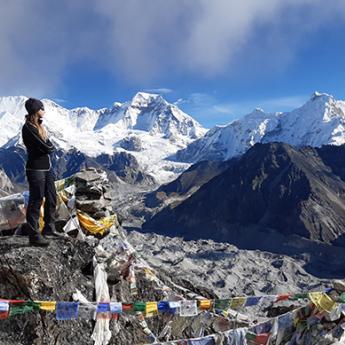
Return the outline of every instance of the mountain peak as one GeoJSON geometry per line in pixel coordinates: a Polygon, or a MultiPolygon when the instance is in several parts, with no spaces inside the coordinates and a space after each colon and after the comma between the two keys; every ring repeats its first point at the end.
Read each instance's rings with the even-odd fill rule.
{"type": "Polygon", "coordinates": [[[154,94],[143,92],[139,92],[132,98],[131,105],[131,106],[138,107],[146,107],[150,104],[152,103],[156,103],[167,102],[158,94],[154,94]]]}
{"type": "Polygon", "coordinates": [[[310,101],[319,101],[326,102],[334,99],[332,95],[326,93],[322,93],[317,91],[313,91],[315,92],[311,95],[310,101]]]}

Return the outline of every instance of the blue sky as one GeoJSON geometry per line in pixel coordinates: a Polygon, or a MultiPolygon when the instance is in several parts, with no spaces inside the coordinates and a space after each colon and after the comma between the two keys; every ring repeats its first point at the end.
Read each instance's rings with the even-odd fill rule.
{"type": "Polygon", "coordinates": [[[194,117],[206,127],[226,123],[247,113],[258,106],[267,111],[287,111],[303,104],[315,90],[329,93],[340,99],[345,99],[345,44],[345,1],[295,0],[241,0],[145,0],[97,0],[62,0],[58,3],[36,0],[14,0],[2,6],[0,17],[0,95],[23,95],[51,99],[68,108],[83,106],[94,108],[109,107],[116,101],[129,101],[137,91],[161,93],[164,97],[194,117]]]}

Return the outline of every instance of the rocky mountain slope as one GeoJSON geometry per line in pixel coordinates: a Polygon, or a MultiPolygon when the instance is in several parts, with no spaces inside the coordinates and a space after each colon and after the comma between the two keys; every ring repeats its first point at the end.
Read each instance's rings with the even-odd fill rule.
{"type": "Polygon", "coordinates": [[[175,236],[182,236],[187,239],[208,238],[234,243],[252,248],[271,250],[278,250],[284,246],[278,244],[286,237],[295,236],[325,243],[343,243],[345,223],[345,197],[344,162],[343,158],[345,146],[328,146],[320,148],[306,147],[298,150],[287,144],[271,143],[269,144],[257,144],[249,150],[237,161],[225,171],[209,181],[189,198],[177,206],[168,206],[143,225],[144,230],[175,236]],[[258,243],[257,236],[268,238],[270,242],[258,243]]]}

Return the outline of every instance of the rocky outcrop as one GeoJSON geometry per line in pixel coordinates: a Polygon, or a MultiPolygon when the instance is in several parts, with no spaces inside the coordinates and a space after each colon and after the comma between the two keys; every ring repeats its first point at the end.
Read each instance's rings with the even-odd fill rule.
{"type": "MultiPolygon", "coordinates": [[[[93,300],[94,287],[92,273],[87,267],[92,261],[94,250],[90,245],[70,239],[61,239],[57,241],[52,241],[48,249],[30,247],[26,238],[18,237],[2,237],[0,241],[1,254],[0,263],[0,294],[1,298],[32,300],[60,300],[69,301],[78,288],[88,300],[93,300]]],[[[20,344],[24,345],[43,344],[88,344],[92,330],[92,321],[76,321],[72,323],[57,323],[52,315],[45,313],[29,313],[31,314],[18,315],[12,319],[0,321],[0,343],[8,345],[20,344]]]]}
{"type": "Polygon", "coordinates": [[[128,151],[133,151],[138,152],[142,150],[142,142],[140,138],[137,136],[134,135],[126,137],[120,141],[120,147],[128,151]]]}
{"type": "Polygon", "coordinates": [[[122,180],[128,183],[133,184],[141,184],[154,185],[155,183],[153,177],[141,171],[138,162],[135,157],[131,154],[124,151],[122,152],[117,152],[112,155],[102,154],[96,158],[96,162],[102,166],[109,171],[113,172],[122,180]]]}

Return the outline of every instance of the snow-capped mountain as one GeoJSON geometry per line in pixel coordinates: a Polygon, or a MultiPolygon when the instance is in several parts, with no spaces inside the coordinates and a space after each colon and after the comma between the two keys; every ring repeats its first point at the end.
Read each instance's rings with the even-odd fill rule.
{"type": "MultiPolygon", "coordinates": [[[[174,105],[169,103],[159,95],[139,92],[130,101],[123,103],[115,102],[111,107],[95,110],[85,107],[67,109],[48,99],[43,100],[46,110],[44,122],[52,140],[59,149],[65,152],[72,150],[80,152],[87,157],[96,158],[105,154],[111,156],[117,155],[123,152],[128,159],[128,164],[133,164],[146,174],[153,176],[159,184],[167,182],[175,178],[192,163],[202,160],[224,160],[243,154],[256,143],[278,141],[287,143],[298,147],[308,145],[319,147],[325,144],[339,145],[345,143],[345,102],[336,100],[328,94],[314,93],[310,100],[300,107],[290,112],[265,113],[262,109],[256,109],[251,113],[224,126],[216,126],[208,131],[192,118],[174,105]]],[[[24,120],[25,111],[24,104],[27,98],[22,96],[0,98],[0,148],[9,148],[22,145],[20,130],[24,120]]],[[[105,161],[103,157],[96,161],[105,161]]],[[[110,162],[114,159],[106,158],[110,162]]]]}
{"type": "Polygon", "coordinates": [[[176,155],[176,161],[195,162],[202,160],[223,160],[238,156],[244,153],[256,143],[260,142],[264,143],[276,141],[288,143],[297,147],[311,145],[309,146],[319,147],[326,144],[340,145],[345,143],[345,102],[336,100],[331,95],[315,92],[310,99],[302,106],[290,112],[265,113],[262,109],[258,109],[238,120],[233,121],[227,125],[214,127],[207,132],[205,136],[189,144],[187,148],[180,150],[176,155]]]}
{"type": "MultiPolygon", "coordinates": [[[[159,95],[140,92],[135,95],[131,101],[122,104],[115,101],[112,107],[95,110],[85,107],[76,108],[69,110],[48,99],[42,100],[45,106],[46,112],[44,122],[51,139],[58,148],[65,151],[75,149],[90,157],[96,157],[102,154],[112,154],[126,150],[135,157],[144,171],[156,178],[157,182],[162,183],[172,179],[189,166],[184,163],[173,162],[163,159],[174,154],[178,150],[183,148],[193,141],[203,136],[206,131],[198,122],[174,105],[169,103],[159,95]]],[[[22,145],[21,130],[25,114],[24,104],[27,98],[23,96],[0,98],[0,147],[7,148],[14,146],[22,145]]]]}

